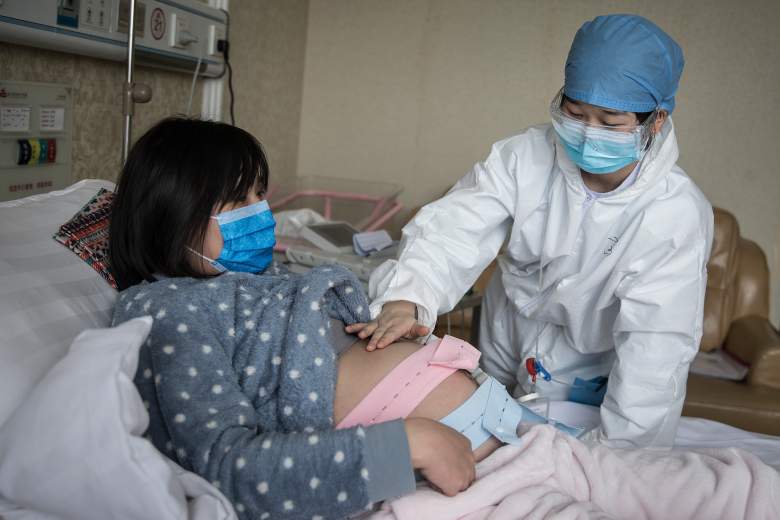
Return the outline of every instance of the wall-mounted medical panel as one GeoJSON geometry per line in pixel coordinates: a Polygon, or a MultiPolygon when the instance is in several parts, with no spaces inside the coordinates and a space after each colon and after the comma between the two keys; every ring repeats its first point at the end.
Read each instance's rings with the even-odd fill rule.
{"type": "Polygon", "coordinates": [[[6,81],[0,80],[0,201],[10,200],[65,187],[72,183],[72,161],[73,95],[71,86],[56,84],[6,81]]]}
{"type": "MultiPolygon", "coordinates": [[[[129,18],[129,0],[0,0],[0,40],[9,42],[119,61],[125,61],[129,18]]],[[[223,73],[224,63],[222,55],[217,49],[217,40],[224,39],[227,32],[226,14],[195,0],[136,0],[136,59],[138,64],[192,73],[200,57],[201,62],[200,71],[203,76],[216,77],[223,73]]]]}

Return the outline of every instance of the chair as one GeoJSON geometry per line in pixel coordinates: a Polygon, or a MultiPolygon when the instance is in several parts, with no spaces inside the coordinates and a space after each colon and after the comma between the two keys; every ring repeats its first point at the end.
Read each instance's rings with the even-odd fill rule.
{"type": "Polygon", "coordinates": [[[780,335],[769,321],[769,273],[765,255],[757,244],[740,236],[738,224],[734,216],[725,210],[715,208],[715,233],[712,252],[708,266],[708,278],[704,314],[704,328],[700,350],[708,352],[721,348],[750,368],[744,381],[730,381],[693,374],[689,376],[683,415],[701,417],[722,422],[751,431],[780,435],[780,335]]]}

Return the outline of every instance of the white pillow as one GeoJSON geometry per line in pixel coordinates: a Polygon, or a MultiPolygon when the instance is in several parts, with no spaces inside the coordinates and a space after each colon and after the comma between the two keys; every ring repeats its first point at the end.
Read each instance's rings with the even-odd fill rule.
{"type": "Polygon", "coordinates": [[[87,328],[105,327],[110,324],[116,292],[102,277],[72,252],[52,238],[53,234],[102,188],[115,189],[112,182],[98,180],[83,180],[66,189],[7,202],[0,203],[0,332],[0,425],[49,369],[64,356],[76,335],[87,328]]]}
{"type": "Polygon", "coordinates": [[[142,317],[124,323],[116,328],[85,331],[76,338],[67,356],[55,365],[0,429],[0,495],[8,501],[0,504],[0,518],[61,518],[104,520],[110,518],[131,520],[200,518],[204,520],[236,518],[232,506],[217,490],[197,475],[186,472],[158,452],[150,442],[141,436],[148,426],[148,415],[133,382],[138,360],[138,350],[151,329],[152,317],[142,317]]]}

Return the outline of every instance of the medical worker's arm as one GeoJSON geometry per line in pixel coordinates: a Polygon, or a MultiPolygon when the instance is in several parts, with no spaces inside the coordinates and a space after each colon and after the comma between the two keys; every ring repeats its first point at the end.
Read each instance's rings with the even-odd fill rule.
{"type": "Polygon", "coordinates": [[[418,323],[417,309],[414,303],[407,301],[394,301],[385,303],[379,315],[376,319],[368,323],[357,323],[346,326],[345,330],[349,333],[356,333],[360,339],[371,338],[366,346],[366,350],[371,351],[377,348],[383,348],[399,338],[415,339],[430,334],[431,329],[418,323]]]}
{"type": "MultiPolygon", "coordinates": [[[[371,300],[371,314],[375,321],[387,302],[407,301],[416,304],[419,314],[419,325],[432,329],[438,315],[452,309],[497,254],[511,226],[516,202],[516,185],[514,175],[509,166],[518,162],[511,152],[498,142],[485,162],[478,164],[441,199],[423,207],[411,222],[404,227],[398,260],[390,260],[381,265],[372,275],[369,282],[369,296],[371,300]]],[[[383,334],[380,347],[397,339],[399,334],[383,334]]]]}
{"type": "MultiPolygon", "coordinates": [[[[706,269],[712,233],[711,215],[708,221],[681,223],[680,227],[689,227],[687,231],[668,237],[665,242],[656,237],[646,242],[662,246],[647,251],[630,264],[631,271],[619,285],[617,295],[620,301],[620,309],[614,328],[616,360],[609,375],[608,388],[601,410],[601,427],[587,434],[584,440],[596,441],[615,447],[672,447],[684,401],[689,365],[698,350],[702,333],[703,307],[707,276],[706,269]]],[[[652,221],[641,225],[656,235],[652,221]]]]}

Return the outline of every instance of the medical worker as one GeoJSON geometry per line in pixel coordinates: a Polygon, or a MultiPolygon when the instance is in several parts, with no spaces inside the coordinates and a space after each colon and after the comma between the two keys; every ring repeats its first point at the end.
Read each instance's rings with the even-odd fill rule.
{"type": "Polygon", "coordinates": [[[713,212],[707,198],[676,163],[679,152],[671,115],[684,62],[681,47],[657,26],[638,15],[609,15],[585,23],[577,32],[565,65],[565,84],[550,105],[551,123],[533,127],[495,144],[486,160],[478,164],[441,199],[424,207],[404,229],[399,257],[380,266],[370,278],[372,322],[348,328],[372,339],[369,349],[385,347],[400,336],[419,337],[431,331],[438,314],[450,311],[505,245],[482,305],[480,339],[484,368],[511,389],[516,397],[535,391],[550,398],[600,402],[601,425],[585,435],[586,440],[614,446],[672,446],[683,404],[689,365],[697,351],[701,335],[707,264],[713,233],[713,212]],[[534,387],[531,372],[538,371],[536,361],[553,377],[549,382],[538,376],[534,387]],[[606,393],[598,395],[605,381],[606,393]]]}

